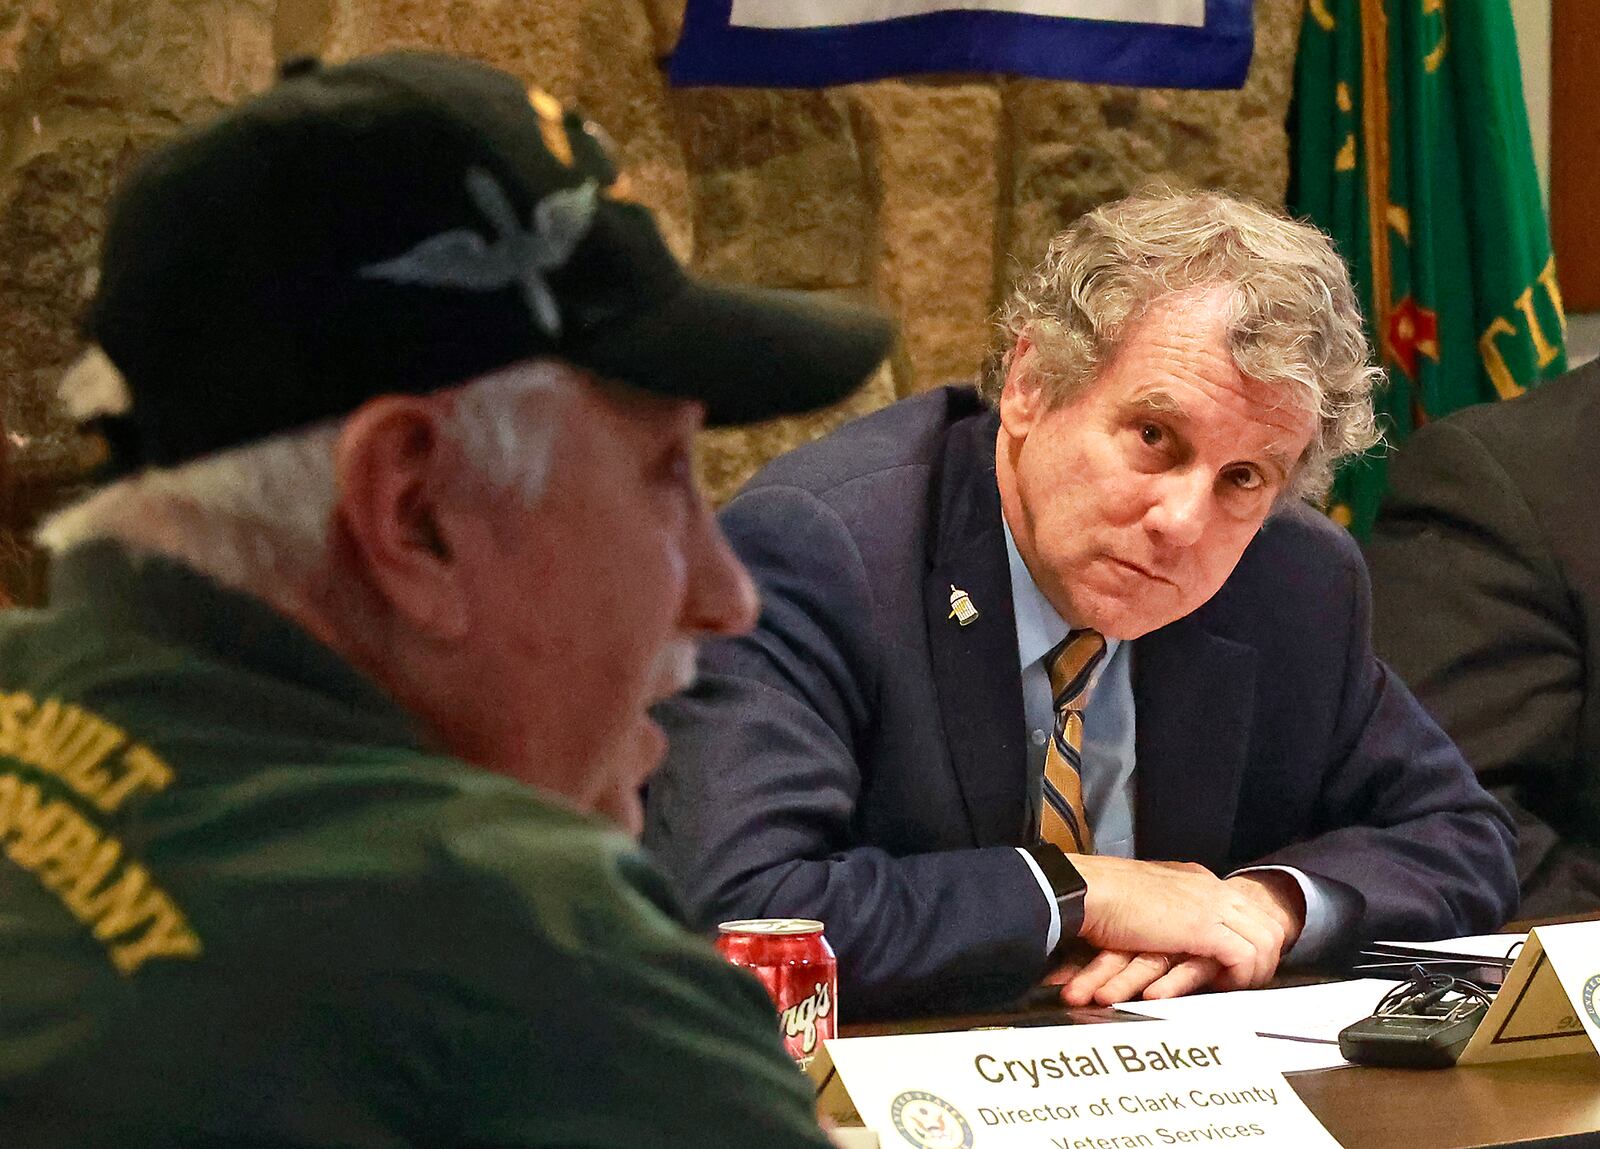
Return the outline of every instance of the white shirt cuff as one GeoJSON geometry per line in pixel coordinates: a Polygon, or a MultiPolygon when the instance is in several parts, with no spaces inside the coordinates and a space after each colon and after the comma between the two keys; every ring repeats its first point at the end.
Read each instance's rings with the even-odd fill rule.
{"type": "Polygon", "coordinates": [[[1260,871],[1276,871],[1288,874],[1295,879],[1301,890],[1305,901],[1305,919],[1299,937],[1284,958],[1284,963],[1312,964],[1330,948],[1330,944],[1355,924],[1357,909],[1337,886],[1316,879],[1293,867],[1277,865],[1246,867],[1234,872],[1229,877],[1260,871]]]}
{"type": "Polygon", "coordinates": [[[1045,950],[1046,957],[1054,952],[1060,940],[1061,922],[1057,901],[1053,890],[1037,862],[1028,851],[1022,848],[1016,848],[1035,877],[1044,895],[1048,906],[1049,918],[1045,950]]]}

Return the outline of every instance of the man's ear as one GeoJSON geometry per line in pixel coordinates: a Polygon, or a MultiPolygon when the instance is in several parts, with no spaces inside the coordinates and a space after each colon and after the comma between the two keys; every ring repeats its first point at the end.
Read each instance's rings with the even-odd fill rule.
{"type": "Polygon", "coordinates": [[[999,400],[999,412],[1003,429],[1009,437],[1020,442],[1025,438],[1046,407],[1044,391],[1033,368],[1037,352],[1028,335],[1021,335],[1018,339],[1007,361],[1005,379],[999,400]]]}
{"type": "Polygon", "coordinates": [[[369,401],[346,419],[334,451],[338,493],[337,515],[361,574],[392,610],[419,630],[440,639],[460,639],[469,625],[468,592],[441,500],[451,494],[455,451],[440,428],[441,410],[430,398],[389,395],[369,401]]]}

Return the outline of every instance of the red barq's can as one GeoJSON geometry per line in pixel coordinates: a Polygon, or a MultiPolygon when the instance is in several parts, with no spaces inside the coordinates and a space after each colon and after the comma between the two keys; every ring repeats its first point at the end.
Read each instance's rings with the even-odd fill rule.
{"type": "Polygon", "coordinates": [[[809,919],[750,919],[721,923],[716,948],[730,963],[750,969],[764,984],[779,1014],[780,1034],[789,1054],[803,1070],[807,1067],[823,1042],[837,1036],[837,960],[823,933],[823,922],[809,919]]]}

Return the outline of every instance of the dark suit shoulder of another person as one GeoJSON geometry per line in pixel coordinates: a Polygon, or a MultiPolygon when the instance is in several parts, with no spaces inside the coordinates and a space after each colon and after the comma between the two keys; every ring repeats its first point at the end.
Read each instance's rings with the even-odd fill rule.
{"type": "Polygon", "coordinates": [[[1600,693],[1591,688],[1592,654],[1600,633],[1600,363],[1586,366],[1509,402],[1475,405],[1419,429],[1390,459],[1388,495],[1367,550],[1374,580],[1376,645],[1453,737],[1481,777],[1516,816],[1521,836],[1518,863],[1526,914],[1554,914],[1600,908],[1600,693]]]}

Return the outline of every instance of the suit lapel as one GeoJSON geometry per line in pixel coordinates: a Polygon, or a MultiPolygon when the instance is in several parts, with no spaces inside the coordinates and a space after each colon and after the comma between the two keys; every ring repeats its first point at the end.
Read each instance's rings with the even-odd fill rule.
{"type": "Polygon", "coordinates": [[[1255,692],[1256,652],[1249,646],[1213,635],[1202,626],[1203,610],[1138,640],[1133,649],[1133,678],[1136,712],[1136,833],[1141,858],[1193,860],[1218,870],[1228,866],[1241,778],[1247,761],[1255,692]]]}
{"type": "Polygon", "coordinates": [[[923,590],[931,659],[945,739],[978,847],[1021,843],[1025,817],[1027,768],[1023,738],[1025,723],[1009,573],[993,459],[998,420],[992,413],[954,423],[942,456],[942,473],[932,486],[929,568],[923,590]],[[952,590],[965,591],[978,615],[965,626],[952,616],[952,590]]]}

